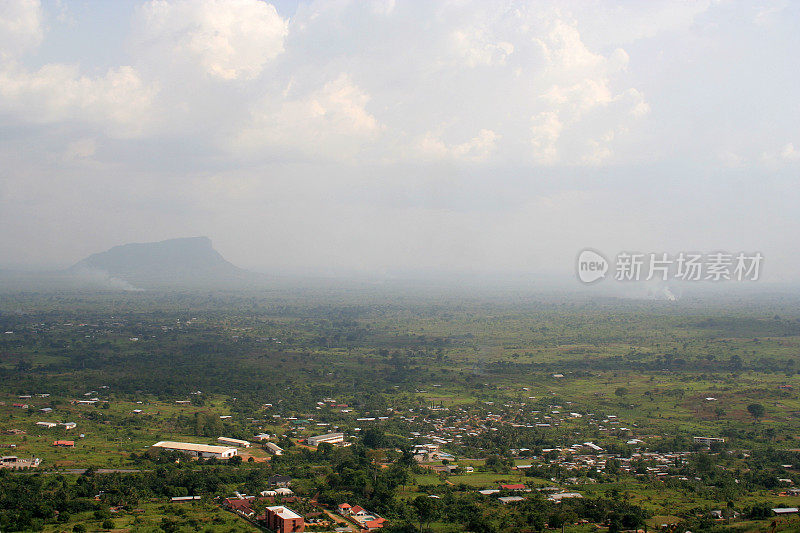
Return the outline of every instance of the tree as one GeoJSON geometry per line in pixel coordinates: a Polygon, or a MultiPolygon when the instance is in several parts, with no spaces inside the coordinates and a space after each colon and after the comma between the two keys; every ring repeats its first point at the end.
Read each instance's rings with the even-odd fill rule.
{"type": "Polygon", "coordinates": [[[757,420],[765,415],[765,409],[763,405],[756,403],[752,403],[747,406],[747,410],[755,420],[757,420]]]}
{"type": "Polygon", "coordinates": [[[414,533],[417,531],[415,527],[411,523],[407,522],[403,522],[395,524],[394,523],[383,529],[384,533],[414,533]]]}
{"type": "Polygon", "coordinates": [[[547,523],[548,527],[556,529],[561,528],[563,532],[564,527],[570,520],[572,518],[571,513],[560,509],[553,512],[549,517],[547,523]]]}
{"type": "Polygon", "coordinates": [[[435,501],[427,495],[419,495],[413,502],[413,506],[416,511],[420,528],[420,532],[423,531],[423,524],[426,530],[430,523],[435,520],[438,515],[438,508],[435,501]]]}
{"type": "Polygon", "coordinates": [[[377,428],[369,428],[364,432],[363,437],[363,443],[365,447],[370,448],[379,448],[384,446],[385,442],[385,437],[383,431],[377,428]]]}
{"type": "Polygon", "coordinates": [[[495,472],[505,472],[509,470],[509,466],[502,456],[494,454],[488,456],[485,462],[485,466],[489,469],[495,472]]]}
{"type": "Polygon", "coordinates": [[[613,476],[619,475],[621,466],[619,461],[613,458],[609,458],[606,462],[605,468],[605,472],[610,475],[615,475],[613,476]]]}
{"type": "Polygon", "coordinates": [[[764,502],[760,503],[757,503],[747,510],[746,515],[748,518],[755,519],[763,519],[771,517],[773,514],[770,504],[764,502]]]}

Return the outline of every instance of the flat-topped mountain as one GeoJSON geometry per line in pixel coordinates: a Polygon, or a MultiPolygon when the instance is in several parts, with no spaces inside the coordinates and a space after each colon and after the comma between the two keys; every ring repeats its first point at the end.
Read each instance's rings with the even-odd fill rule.
{"type": "Polygon", "coordinates": [[[134,288],[169,285],[208,285],[225,284],[245,281],[251,274],[227,261],[213,248],[211,240],[207,237],[193,237],[172,239],[150,243],[135,243],[116,246],[104,252],[94,254],[82,260],[69,269],[69,273],[78,276],[129,284],[134,288]]]}

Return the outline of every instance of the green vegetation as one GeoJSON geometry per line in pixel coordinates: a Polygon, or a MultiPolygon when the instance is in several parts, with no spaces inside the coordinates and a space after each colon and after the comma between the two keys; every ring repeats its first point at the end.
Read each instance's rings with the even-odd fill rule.
{"type": "Polygon", "coordinates": [[[7,294],[0,296],[0,441],[4,455],[42,459],[37,469],[0,471],[0,530],[252,531],[256,526],[220,506],[236,491],[254,496],[269,488],[270,475],[290,475],[295,496],[287,505],[309,517],[322,517],[329,525],[308,524],[308,530],[331,530],[333,523],[324,513],[347,501],[388,519],[384,531],[541,531],[547,527],[575,531],[615,531],[672,524],[694,531],[759,531],[776,519],[776,531],[797,530],[797,514],[774,518],[771,508],[800,506],[800,431],[800,305],[790,297],[704,302],[657,302],[501,297],[468,297],[310,290],[262,293],[7,294]],[[286,451],[274,457],[257,442],[233,461],[195,460],[173,452],[154,453],[150,448],[159,439],[214,444],[219,435],[248,440],[263,432],[286,451]],[[306,447],[304,437],[336,430],[345,434],[348,447],[306,447]],[[74,429],[36,425],[41,422],[76,422],[74,429]],[[173,504],[170,498],[197,495],[202,500],[173,504]],[[74,441],[74,447],[53,446],[56,440],[74,441]],[[522,497],[502,504],[498,497],[522,497]]]}

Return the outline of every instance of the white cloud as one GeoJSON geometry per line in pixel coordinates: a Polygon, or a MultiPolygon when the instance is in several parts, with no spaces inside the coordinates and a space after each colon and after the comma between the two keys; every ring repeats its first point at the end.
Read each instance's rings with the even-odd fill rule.
{"type": "Polygon", "coordinates": [[[618,48],[608,57],[609,71],[620,71],[626,69],[630,60],[628,53],[622,48],[618,48]]]}
{"type": "Polygon", "coordinates": [[[180,0],[152,0],[141,8],[144,21],[140,41],[147,46],[154,46],[156,54],[166,52],[174,61],[195,64],[208,75],[222,80],[253,79],[260,75],[266,64],[274,59],[284,51],[284,42],[288,33],[288,22],[280,17],[273,5],[259,0],[204,0],[200,1],[180,0]]]}
{"type": "Polygon", "coordinates": [[[793,143],[787,143],[783,148],[780,153],[780,157],[785,161],[789,161],[791,162],[800,160],[800,152],[794,147],[793,143]]]}
{"type": "Polygon", "coordinates": [[[800,150],[796,149],[793,143],[790,142],[785,144],[781,149],[764,151],[761,155],[761,162],[769,168],[777,168],[782,166],[800,161],[800,150]]]}
{"type": "Polygon", "coordinates": [[[566,110],[577,116],[597,106],[605,105],[611,102],[613,97],[606,79],[600,79],[586,78],[571,86],[565,87],[554,85],[543,97],[549,104],[566,110]]]}
{"type": "Polygon", "coordinates": [[[97,125],[112,135],[127,136],[139,134],[147,123],[151,103],[156,90],[145,85],[133,67],[127,66],[109,69],[104,76],[91,77],[82,75],[76,65],[48,64],[32,72],[15,65],[8,65],[0,70],[0,110],[17,116],[20,120],[36,123],[46,123],[70,120],[97,125]]]}
{"type": "Polygon", "coordinates": [[[650,113],[651,108],[650,104],[646,101],[642,92],[634,88],[631,88],[623,94],[622,100],[627,100],[631,102],[629,109],[631,116],[635,118],[641,118],[650,113]]]}
{"type": "Polygon", "coordinates": [[[102,75],[85,75],[78,64],[51,63],[31,68],[22,61],[22,53],[40,46],[45,36],[44,15],[40,2],[33,0],[8,0],[0,4],[0,111],[23,123],[41,124],[70,121],[96,126],[106,133],[116,136],[130,136],[139,134],[147,122],[149,109],[157,89],[144,83],[135,69],[129,66],[111,67],[102,75]]]}
{"type": "Polygon", "coordinates": [[[283,95],[266,95],[252,110],[250,122],[235,140],[233,150],[248,153],[256,153],[260,150],[272,147],[289,148],[296,152],[314,156],[349,157],[360,151],[364,145],[375,138],[379,134],[381,127],[375,117],[367,111],[366,106],[370,99],[369,95],[355,85],[348,75],[342,74],[305,96],[292,98],[287,90],[283,95]]]}
{"type": "Polygon", "coordinates": [[[426,133],[418,143],[418,150],[423,156],[435,158],[461,160],[459,161],[478,162],[485,161],[494,151],[500,136],[492,130],[482,129],[476,136],[463,143],[457,144],[446,144],[436,135],[430,132],[426,133]]]}
{"type": "Polygon", "coordinates": [[[558,160],[557,143],[563,129],[563,125],[559,118],[557,113],[550,111],[540,113],[532,119],[531,134],[531,142],[533,150],[533,158],[535,162],[547,165],[553,164],[558,160]]]}
{"type": "MultiPolygon", "coordinates": [[[[581,38],[576,22],[552,10],[489,9],[481,5],[446,4],[409,19],[409,6],[395,6],[386,11],[381,4],[315,3],[301,8],[270,50],[283,56],[271,66],[269,76],[258,76],[270,61],[257,61],[250,69],[236,68],[226,61],[255,47],[237,47],[226,31],[214,33],[208,13],[220,6],[215,2],[192,3],[155,0],[147,4],[139,21],[138,68],[172,88],[165,101],[160,102],[164,123],[160,131],[178,135],[204,135],[234,154],[267,157],[284,149],[317,157],[351,157],[357,153],[366,161],[398,161],[410,154],[485,163],[505,156],[531,164],[599,164],[599,152],[606,161],[631,128],[650,109],[641,90],[618,80],[630,61],[627,51],[615,47],[605,55],[591,50],[581,38]],[[525,125],[519,118],[546,116],[549,112],[561,124],[556,135],[544,133],[537,124],[525,125]],[[429,17],[432,30],[420,39],[412,38],[420,17],[429,17]],[[210,83],[208,77],[239,79],[236,88],[210,83]],[[199,67],[209,76],[197,78],[184,69],[199,67]],[[606,131],[614,131],[613,141],[603,141],[606,131]],[[223,56],[218,55],[216,45],[224,41],[223,56]],[[294,37],[283,48],[287,31],[294,37]],[[492,67],[491,78],[479,67],[492,67]],[[212,43],[205,47],[193,47],[198,42],[212,43]]],[[[250,64],[244,54],[241,65],[250,64]]]]}
{"type": "Polygon", "coordinates": [[[454,52],[466,66],[471,67],[481,66],[502,65],[506,63],[506,58],[513,53],[514,47],[512,43],[505,41],[494,41],[487,35],[485,30],[472,28],[454,31],[451,38],[454,52]]]}
{"type": "Polygon", "coordinates": [[[585,69],[593,69],[602,65],[606,61],[602,55],[591,52],[581,39],[580,32],[575,26],[557,18],[547,34],[534,40],[540,45],[551,67],[557,71],[576,72],[581,72],[585,69]]]}
{"type": "Polygon", "coordinates": [[[0,60],[17,56],[23,52],[39,45],[43,38],[44,33],[42,25],[42,10],[39,0],[4,0],[0,5],[0,60]]]}
{"type": "Polygon", "coordinates": [[[535,40],[542,49],[547,60],[546,72],[536,81],[544,87],[538,99],[539,111],[532,116],[531,133],[532,161],[537,164],[552,165],[559,164],[596,166],[613,159],[615,142],[628,134],[631,125],[648,114],[650,107],[641,91],[634,87],[615,91],[612,81],[617,74],[627,68],[629,56],[625,50],[618,48],[607,56],[592,52],[583,41],[577,27],[559,18],[550,23],[550,28],[535,40]]]}
{"type": "Polygon", "coordinates": [[[581,163],[587,165],[594,166],[602,164],[612,156],[612,151],[610,145],[614,138],[614,132],[610,131],[598,139],[590,139],[587,143],[588,149],[581,158],[581,163]]]}
{"type": "Polygon", "coordinates": [[[396,0],[373,0],[371,3],[373,12],[380,15],[385,16],[390,15],[394,10],[396,6],[396,0]]]}

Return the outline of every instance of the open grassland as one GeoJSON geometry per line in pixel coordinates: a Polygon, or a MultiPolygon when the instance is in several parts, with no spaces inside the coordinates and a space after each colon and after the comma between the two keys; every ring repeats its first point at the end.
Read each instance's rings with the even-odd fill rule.
{"type": "Polygon", "coordinates": [[[47,525],[41,530],[54,533],[72,530],[72,524],[84,524],[88,531],[98,531],[162,533],[166,530],[178,532],[203,531],[210,532],[222,531],[233,533],[248,533],[262,531],[258,527],[229,512],[223,510],[213,502],[191,502],[182,504],[143,503],[138,508],[109,514],[114,528],[104,528],[103,524],[106,519],[96,517],[92,511],[71,516],[68,523],[47,525]]]}

